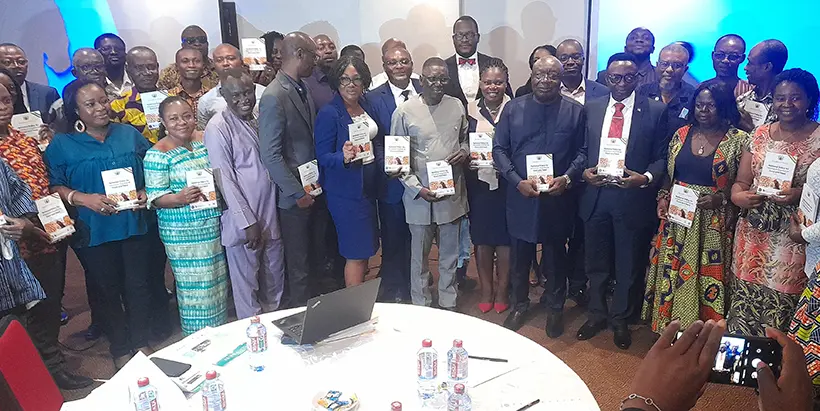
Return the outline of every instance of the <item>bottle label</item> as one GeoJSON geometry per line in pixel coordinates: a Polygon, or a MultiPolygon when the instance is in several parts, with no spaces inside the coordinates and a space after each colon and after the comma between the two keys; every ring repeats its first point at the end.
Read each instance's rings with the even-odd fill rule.
{"type": "Polygon", "coordinates": [[[467,378],[468,372],[468,359],[465,352],[461,350],[451,350],[448,354],[448,370],[449,378],[453,380],[462,380],[467,378]]]}
{"type": "Polygon", "coordinates": [[[421,379],[435,379],[437,376],[437,356],[433,353],[426,352],[428,353],[420,353],[418,357],[418,365],[417,369],[418,373],[418,377],[421,379]]]}
{"type": "Polygon", "coordinates": [[[249,347],[248,347],[251,352],[257,353],[262,352],[267,350],[267,341],[266,336],[267,335],[263,334],[257,337],[251,337],[249,347]]]}

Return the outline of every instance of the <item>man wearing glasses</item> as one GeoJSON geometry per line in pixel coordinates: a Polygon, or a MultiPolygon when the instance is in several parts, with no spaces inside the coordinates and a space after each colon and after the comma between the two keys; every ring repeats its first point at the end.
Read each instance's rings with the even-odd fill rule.
{"type": "MultiPolygon", "coordinates": [[[[204,68],[201,75],[203,88],[209,90],[215,87],[219,82],[219,77],[215,70],[213,61],[209,58],[209,46],[207,34],[201,27],[194,25],[185,28],[181,34],[181,44],[182,48],[193,48],[199,50],[203,57],[204,68]]],[[[158,84],[159,88],[165,90],[170,90],[180,85],[180,75],[175,63],[172,63],[162,70],[158,84]]]]}
{"type": "Polygon", "coordinates": [[[118,36],[112,33],[104,33],[96,38],[94,42],[94,48],[99,51],[105,60],[106,70],[106,82],[105,91],[111,101],[121,98],[126,92],[131,90],[133,84],[125,69],[125,64],[126,46],[123,40],[118,36]]]}
{"type": "Polygon", "coordinates": [[[410,292],[413,304],[431,306],[432,300],[429,284],[432,277],[428,265],[428,258],[433,239],[438,233],[439,267],[438,295],[440,307],[452,311],[456,309],[457,286],[456,275],[460,246],[460,225],[468,211],[463,165],[468,159],[468,124],[464,109],[457,99],[445,94],[445,90],[451,79],[446,63],[442,59],[435,57],[424,62],[422,73],[422,91],[420,96],[412,98],[398,106],[392,117],[391,136],[410,136],[410,173],[400,177],[405,188],[403,199],[406,218],[411,234],[411,249],[410,292]],[[452,180],[444,182],[447,188],[454,188],[454,195],[439,196],[435,193],[428,178],[428,162],[435,162],[444,167],[448,164],[452,167],[452,180]]]}
{"type": "Polygon", "coordinates": [[[9,43],[0,44],[0,65],[10,71],[14,77],[14,79],[20,87],[23,95],[23,103],[29,111],[38,111],[43,115],[47,114],[51,106],[60,98],[59,94],[55,88],[26,80],[29,62],[24,51],[19,46],[9,43]]]}
{"type": "Polygon", "coordinates": [[[673,43],[663,48],[659,57],[656,69],[659,79],[658,83],[646,84],[637,88],[637,94],[645,96],[653,100],[662,102],[668,106],[668,132],[671,136],[678,129],[688,123],[692,116],[689,111],[695,90],[693,86],[682,80],[688,70],[689,52],[681,44],[673,43]]]}
{"type": "Polygon", "coordinates": [[[746,81],[740,79],[738,75],[739,67],[746,58],[745,52],[746,48],[745,40],[737,34],[727,34],[718,39],[712,53],[712,57],[713,67],[716,73],[715,79],[722,81],[734,90],[735,97],[739,97],[754,88],[746,81]]]}
{"type": "Polygon", "coordinates": [[[668,119],[665,104],[635,94],[635,90],[639,79],[637,62],[633,55],[619,52],[608,60],[607,79],[611,93],[610,98],[587,101],[586,151],[587,161],[583,177],[587,183],[580,200],[579,215],[585,224],[586,272],[590,282],[590,298],[587,322],[578,330],[578,340],[589,340],[609,325],[614,329],[614,342],[620,349],[628,349],[631,344],[631,336],[626,322],[640,305],[630,297],[636,294],[635,287],[642,288],[639,269],[647,264],[646,245],[649,241],[656,204],[654,188],[662,181],[665,174],[669,137],[666,132],[668,119]],[[611,306],[607,307],[606,290],[610,276],[611,260],[615,263],[614,275],[616,284],[611,306]]]}

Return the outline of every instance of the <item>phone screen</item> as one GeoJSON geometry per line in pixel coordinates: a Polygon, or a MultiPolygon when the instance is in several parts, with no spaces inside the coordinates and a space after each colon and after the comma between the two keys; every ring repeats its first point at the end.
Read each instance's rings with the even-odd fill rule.
{"type": "MultiPolygon", "coordinates": [[[[760,362],[767,363],[776,376],[779,376],[782,359],[782,349],[776,341],[770,338],[733,335],[724,335],[721,340],[720,347],[714,361],[709,381],[714,383],[745,386],[757,388],[757,367],[760,362]]],[[[677,338],[681,336],[683,332],[679,332],[677,338]]]]}

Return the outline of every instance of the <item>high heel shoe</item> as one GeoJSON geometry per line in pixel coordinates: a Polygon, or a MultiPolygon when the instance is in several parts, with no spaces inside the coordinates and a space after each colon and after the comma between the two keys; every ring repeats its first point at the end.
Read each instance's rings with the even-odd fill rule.
{"type": "Polygon", "coordinates": [[[493,303],[479,303],[478,306],[479,310],[483,313],[487,313],[492,310],[493,306],[493,303]]]}
{"type": "Polygon", "coordinates": [[[496,312],[500,314],[508,310],[509,308],[509,304],[495,303],[494,306],[496,312]]]}

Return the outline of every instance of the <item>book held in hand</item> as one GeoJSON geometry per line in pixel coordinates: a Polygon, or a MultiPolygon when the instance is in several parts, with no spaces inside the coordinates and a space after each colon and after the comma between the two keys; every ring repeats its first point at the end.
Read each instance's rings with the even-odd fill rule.
{"type": "Polygon", "coordinates": [[[802,193],[797,214],[799,220],[802,228],[806,228],[815,224],[818,212],[818,206],[820,203],[820,197],[815,189],[810,184],[805,184],[803,187],[802,193]]]}
{"type": "Polygon", "coordinates": [[[385,172],[396,173],[394,172],[410,173],[410,168],[409,156],[410,152],[410,141],[408,136],[385,136],[385,172]]]}
{"type": "Polygon", "coordinates": [[[50,236],[52,244],[69,236],[75,232],[74,222],[69,216],[65,207],[58,193],[54,193],[50,195],[39,199],[35,201],[40,221],[43,226],[45,231],[50,236]]]}
{"type": "Polygon", "coordinates": [[[553,161],[552,154],[535,154],[526,156],[527,179],[536,183],[538,192],[544,192],[548,191],[554,177],[553,166],[553,161]]]}
{"type": "Polygon", "coordinates": [[[427,162],[427,170],[429,186],[429,190],[433,192],[437,197],[441,197],[455,194],[455,186],[452,166],[447,162],[442,160],[442,161],[427,162]]]}
{"type": "Polygon", "coordinates": [[[11,121],[11,126],[25,135],[34,139],[38,142],[38,148],[44,152],[49,143],[40,139],[39,131],[43,123],[40,111],[32,111],[32,112],[17,114],[12,116],[11,121]]]}
{"type": "Polygon", "coordinates": [[[209,168],[198,170],[190,170],[186,172],[186,185],[192,187],[198,187],[201,192],[199,201],[189,204],[190,210],[200,210],[216,208],[217,206],[217,199],[213,171],[209,168]]]}
{"type": "Polygon", "coordinates": [[[242,38],[241,41],[242,54],[243,58],[243,63],[248,66],[251,71],[263,71],[267,62],[266,46],[264,39],[258,38],[242,38]]]}
{"type": "Polygon", "coordinates": [[[303,164],[298,167],[301,182],[306,193],[315,197],[321,195],[323,191],[319,183],[319,169],[317,160],[313,160],[304,164],[303,164]]]}
{"type": "Polygon", "coordinates": [[[368,164],[373,162],[375,158],[373,154],[372,145],[369,128],[367,122],[354,122],[348,126],[349,128],[349,140],[353,145],[356,155],[353,159],[353,161],[357,161],[361,160],[363,164],[368,164]]]}
{"type": "Polygon", "coordinates": [[[150,130],[159,129],[161,122],[159,110],[160,105],[168,96],[166,91],[154,91],[152,92],[140,93],[140,99],[143,106],[143,111],[146,118],[146,127],[150,130]]]}
{"type": "Polygon", "coordinates": [[[758,127],[765,124],[767,118],[769,113],[769,110],[765,104],[755,101],[751,100],[747,100],[741,108],[749,114],[752,120],[754,127],[758,127]]]}
{"type": "Polygon", "coordinates": [[[131,167],[102,171],[102,177],[106,196],[110,199],[117,202],[117,210],[119,211],[137,208],[138,197],[133,172],[131,167]]]}
{"type": "Polygon", "coordinates": [[[760,195],[771,196],[778,195],[779,192],[790,188],[797,162],[797,159],[787,154],[777,153],[767,153],[765,158],[760,177],[757,180],[757,187],[756,192],[760,195]]]}
{"type": "Polygon", "coordinates": [[[471,162],[472,165],[480,168],[493,168],[493,163],[492,153],[493,141],[492,134],[488,133],[469,133],[469,143],[471,162]]]}
{"type": "Polygon", "coordinates": [[[619,179],[623,177],[625,170],[625,161],[627,146],[626,140],[618,138],[611,138],[605,137],[601,139],[601,144],[599,152],[599,159],[597,167],[598,174],[609,177],[613,179],[619,179]]]}
{"type": "Polygon", "coordinates": [[[672,189],[668,213],[668,217],[670,221],[686,228],[691,228],[693,222],[699,196],[698,193],[687,187],[675,183],[672,189]]]}

